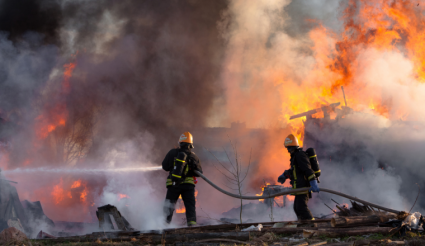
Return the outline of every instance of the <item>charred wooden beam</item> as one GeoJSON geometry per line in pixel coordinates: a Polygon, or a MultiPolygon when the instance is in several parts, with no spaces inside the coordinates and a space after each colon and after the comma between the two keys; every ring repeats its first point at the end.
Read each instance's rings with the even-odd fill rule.
{"type": "Polygon", "coordinates": [[[336,205],[336,209],[337,207],[340,211],[340,215],[347,216],[351,216],[351,214],[349,210],[344,208],[339,207],[341,206],[336,205]]]}
{"type": "Polygon", "coordinates": [[[137,238],[141,241],[148,243],[152,243],[159,244],[157,243],[166,244],[178,242],[184,242],[204,240],[209,239],[224,238],[233,240],[244,241],[248,241],[250,238],[250,232],[217,232],[213,233],[201,233],[179,234],[167,234],[157,235],[146,237],[142,235],[137,238]]]}
{"type": "Polygon", "coordinates": [[[334,103],[323,107],[314,109],[312,110],[306,111],[306,112],[294,115],[289,118],[290,120],[306,116],[310,116],[316,113],[329,109],[334,109],[334,108],[339,106],[340,104],[340,102],[336,103],[334,103]]]}
{"type": "Polygon", "coordinates": [[[314,237],[319,236],[334,237],[355,236],[368,234],[379,233],[385,235],[387,235],[391,233],[394,228],[382,227],[359,227],[357,228],[319,228],[316,230],[311,230],[305,229],[303,232],[303,237],[306,238],[310,237],[313,235],[314,237]]]}
{"type": "Polygon", "coordinates": [[[342,91],[345,104],[345,107],[348,107],[346,99],[345,92],[343,86],[341,86],[341,89],[342,91]]]}
{"type": "Polygon", "coordinates": [[[380,221],[381,223],[386,222],[390,219],[396,219],[396,215],[394,214],[389,214],[387,215],[381,215],[363,216],[343,217],[333,218],[331,219],[331,223],[332,227],[339,227],[356,226],[364,224],[376,223],[376,226],[380,221]]]}
{"type": "MultiPolygon", "coordinates": [[[[233,230],[242,229],[253,225],[255,226],[259,224],[270,227],[276,223],[291,224],[300,224],[327,223],[331,222],[331,219],[317,219],[316,220],[312,220],[290,221],[286,221],[264,222],[247,223],[239,224],[228,224],[212,225],[202,226],[188,227],[180,228],[166,229],[162,231],[142,231],[142,233],[156,233],[156,234],[164,232],[167,233],[181,233],[199,231],[219,231],[228,230],[226,231],[233,230]]],[[[266,226],[263,230],[267,228],[266,226]]]]}
{"type": "Polygon", "coordinates": [[[134,231],[134,230],[127,220],[124,218],[115,206],[109,204],[98,208],[96,212],[96,216],[98,217],[99,223],[99,228],[103,230],[109,230],[111,229],[129,231],[134,231]]]}
{"type": "MultiPolygon", "coordinates": [[[[254,235],[259,236],[267,232],[272,232],[276,234],[295,234],[302,233],[306,228],[304,227],[302,228],[263,228],[261,232],[251,232],[251,235],[254,235]]],[[[308,229],[315,230],[319,229],[318,228],[312,227],[308,229]]]]}

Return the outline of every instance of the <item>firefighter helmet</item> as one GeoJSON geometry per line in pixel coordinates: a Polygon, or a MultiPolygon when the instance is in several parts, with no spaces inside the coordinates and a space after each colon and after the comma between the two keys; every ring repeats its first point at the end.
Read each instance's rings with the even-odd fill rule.
{"type": "Polygon", "coordinates": [[[184,132],[180,137],[178,143],[188,143],[193,144],[193,137],[191,133],[189,132],[184,132]]]}
{"type": "Polygon", "coordinates": [[[285,140],[284,145],[285,147],[296,146],[294,147],[299,147],[299,145],[297,137],[292,134],[291,134],[287,136],[285,140]]]}

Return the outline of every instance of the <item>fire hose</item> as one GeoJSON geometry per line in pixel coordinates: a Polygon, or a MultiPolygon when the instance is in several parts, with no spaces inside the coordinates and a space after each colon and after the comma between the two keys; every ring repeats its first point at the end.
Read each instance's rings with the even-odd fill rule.
{"type": "MultiPolygon", "coordinates": [[[[194,172],[216,189],[224,194],[228,195],[228,196],[240,199],[249,200],[267,199],[276,197],[284,195],[288,195],[294,193],[305,192],[309,190],[309,188],[304,188],[292,189],[288,191],[279,192],[271,195],[253,196],[242,196],[238,194],[231,193],[221,188],[215,184],[198,171],[195,170],[194,172]]],[[[329,189],[324,188],[320,188],[320,191],[329,193],[362,203],[363,204],[385,211],[399,214],[401,211],[396,210],[384,207],[381,206],[373,203],[368,202],[352,196],[336,191],[329,189]]]]}

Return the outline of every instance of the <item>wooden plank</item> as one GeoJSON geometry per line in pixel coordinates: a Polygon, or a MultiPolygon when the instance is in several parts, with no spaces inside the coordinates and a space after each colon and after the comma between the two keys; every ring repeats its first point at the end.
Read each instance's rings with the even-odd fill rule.
{"type": "MultiPolygon", "coordinates": [[[[276,234],[293,234],[302,233],[306,228],[304,227],[302,228],[263,228],[261,232],[251,232],[251,235],[261,235],[265,233],[266,232],[272,232],[276,234]]],[[[315,227],[312,227],[307,229],[311,230],[316,230],[319,228],[315,227]]]]}
{"type": "Polygon", "coordinates": [[[315,246],[326,245],[327,243],[327,241],[322,241],[324,242],[313,243],[315,244],[310,244],[310,246],[315,246]]]}
{"type": "Polygon", "coordinates": [[[332,227],[343,227],[352,226],[350,227],[358,226],[363,224],[367,224],[376,223],[376,226],[380,221],[381,223],[386,222],[390,219],[395,219],[397,215],[393,214],[389,214],[387,215],[381,215],[363,216],[343,217],[333,218],[331,219],[331,223],[332,227]]]}
{"type": "Polygon", "coordinates": [[[253,225],[256,226],[261,223],[264,226],[271,226],[276,223],[293,224],[302,224],[325,223],[330,223],[332,219],[317,219],[315,220],[311,220],[291,221],[287,221],[265,222],[246,223],[240,224],[224,224],[216,225],[198,226],[190,227],[176,228],[166,229],[162,231],[156,230],[158,231],[143,231],[140,233],[156,233],[156,234],[164,232],[167,233],[180,233],[200,231],[221,231],[225,230],[227,231],[231,230],[242,229],[253,225]]]}
{"type": "Polygon", "coordinates": [[[336,243],[326,244],[329,246],[354,246],[354,240],[353,242],[348,242],[336,243]]]}
{"type": "Polygon", "coordinates": [[[213,233],[200,233],[178,234],[170,234],[156,235],[145,237],[142,235],[137,238],[142,241],[148,243],[157,243],[166,244],[178,242],[182,242],[197,241],[201,240],[210,239],[222,238],[241,241],[249,241],[250,236],[250,232],[217,232],[213,233]]]}
{"type": "Polygon", "coordinates": [[[225,238],[226,239],[242,241],[249,241],[250,236],[249,232],[220,232],[216,233],[199,233],[177,234],[148,235],[141,235],[136,237],[126,236],[114,238],[99,237],[88,235],[84,236],[80,236],[61,238],[38,240],[35,241],[45,242],[51,244],[63,243],[72,242],[97,242],[101,241],[116,242],[140,241],[146,243],[164,244],[168,244],[178,242],[185,242],[202,240],[209,239],[225,238]]]}
{"type": "Polygon", "coordinates": [[[334,108],[339,106],[340,104],[340,102],[336,103],[333,103],[329,105],[325,105],[324,107],[318,108],[311,110],[298,114],[289,117],[290,120],[298,118],[305,116],[309,116],[319,112],[323,111],[323,108],[334,108]]]}
{"type": "Polygon", "coordinates": [[[313,237],[322,236],[333,237],[354,236],[369,234],[378,233],[385,235],[389,234],[392,232],[393,228],[383,227],[359,227],[357,228],[319,228],[316,230],[304,230],[303,233],[303,237],[307,238],[312,236],[313,232],[314,233],[313,237]]]}

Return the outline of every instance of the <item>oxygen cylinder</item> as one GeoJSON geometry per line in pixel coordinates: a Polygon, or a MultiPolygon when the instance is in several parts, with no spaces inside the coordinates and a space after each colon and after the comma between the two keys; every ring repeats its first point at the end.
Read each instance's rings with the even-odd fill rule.
{"type": "Polygon", "coordinates": [[[177,185],[181,183],[184,179],[183,174],[184,176],[184,170],[187,164],[186,162],[187,154],[183,152],[179,152],[177,156],[174,161],[174,167],[171,174],[171,179],[173,183],[173,185],[177,185]]]}
{"type": "Polygon", "coordinates": [[[308,157],[312,168],[315,173],[316,178],[320,177],[321,171],[319,167],[319,164],[315,150],[316,149],[310,148],[305,151],[308,157]]]}

